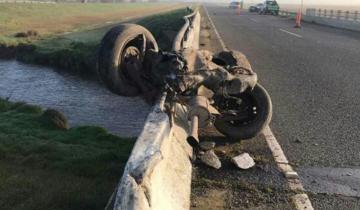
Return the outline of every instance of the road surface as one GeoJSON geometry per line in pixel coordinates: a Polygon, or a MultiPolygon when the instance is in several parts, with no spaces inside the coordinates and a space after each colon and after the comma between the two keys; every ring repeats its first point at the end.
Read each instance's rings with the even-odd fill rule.
{"type": "Polygon", "coordinates": [[[315,209],[360,209],[360,148],[360,33],[304,23],[302,29],[295,29],[293,20],[271,16],[264,16],[244,11],[238,16],[236,10],[231,10],[225,7],[208,5],[206,8],[226,47],[243,52],[247,57],[260,78],[260,82],[268,91],[272,98],[274,110],[273,120],[270,126],[290,162],[297,170],[310,197],[315,209]]]}

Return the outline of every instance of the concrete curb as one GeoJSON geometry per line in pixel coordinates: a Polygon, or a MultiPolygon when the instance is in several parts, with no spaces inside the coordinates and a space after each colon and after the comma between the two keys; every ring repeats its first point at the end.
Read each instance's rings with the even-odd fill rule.
{"type": "MultiPolygon", "coordinates": [[[[185,108],[177,104],[175,107],[176,113],[171,127],[168,115],[163,111],[162,103],[158,102],[148,116],[142,132],[138,138],[127,163],[122,177],[115,194],[113,195],[114,199],[113,209],[120,210],[186,210],[190,209],[191,180],[192,165],[190,159],[192,155],[192,148],[187,144],[186,140],[188,128],[188,124],[185,115],[185,108]]],[[[187,21],[179,32],[174,42],[174,50],[182,52],[184,56],[188,59],[194,60],[188,63],[190,70],[195,63],[195,51],[199,45],[200,21],[200,15],[197,11],[183,18],[187,21]]]]}

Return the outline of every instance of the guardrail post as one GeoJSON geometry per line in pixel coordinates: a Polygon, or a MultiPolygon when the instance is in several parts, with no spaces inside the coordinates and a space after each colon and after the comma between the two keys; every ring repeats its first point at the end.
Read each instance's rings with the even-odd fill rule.
{"type": "Polygon", "coordinates": [[[318,15],[317,16],[321,17],[322,11],[321,9],[318,9],[318,15]]]}
{"type": "Polygon", "coordinates": [[[306,15],[309,16],[316,16],[316,9],[312,8],[308,8],[306,11],[306,15]]]}
{"type": "Polygon", "coordinates": [[[333,18],[334,14],[334,10],[330,10],[330,18],[333,18]]]}
{"type": "Polygon", "coordinates": [[[327,9],[325,9],[324,12],[324,17],[327,17],[327,9]]]}
{"type": "Polygon", "coordinates": [[[348,20],[349,18],[349,13],[351,12],[347,11],[345,13],[345,19],[348,20]]]}
{"type": "Polygon", "coordinates": [[[341,12],[341,10],[337,10],[337,19],[340,19],[341,17],[342,10],[341,12]]]}

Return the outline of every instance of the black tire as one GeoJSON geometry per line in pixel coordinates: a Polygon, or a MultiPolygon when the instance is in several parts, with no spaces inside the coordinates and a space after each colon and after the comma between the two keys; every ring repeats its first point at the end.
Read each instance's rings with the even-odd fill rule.
{"type": "Polygon", "coordinates": [[[221,117],[216,119],[214,125],[219,132],[230,138],[230,140],[243,140],[250,139],[256,136],[261,133],[266,126],[270,123],[272,116],[272,104],[270,96],[267,92],[261,85],[257,84],[252,91],[248,90],[247,94],[246,92],[247,97],[251,97],[253,103],[256,108],[256,115],[249,121],[245,124],[239,123],[241,124],[234,124],[234,122],[224,121],[221,117]]]}
{"type": "Polygon", "coordinates": [[[103,38],[100,45],[98,61],[98,73],[100,78],[105,84],[110,91],[123,96],[135,96],[140,94],[139,90],[129,78],[126,74],[126,70],[124,66],[124,55],[129,47],[139,51],[139,58],[143,62],[146,50],[152,49],[158,51],[158,46],[154,37],[149,31],[140,25],[132,24],[122,24],[109,30],[103,38]],[[145,36],[146,44],[146,49],[144,49],[144,38],[145,36]]]}

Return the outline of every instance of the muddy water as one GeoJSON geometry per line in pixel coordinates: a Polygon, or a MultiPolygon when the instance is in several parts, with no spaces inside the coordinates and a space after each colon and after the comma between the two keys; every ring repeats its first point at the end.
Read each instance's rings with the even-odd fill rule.
{"type": "Polygon", "coordinates": [[[112,133],[122,136],[129,137],[139,135],[150,108],[141,98],[133,98],[121,97],[111,93],[103,86],[96,81],[92,81],[81,79],[75,75],[67,73],[54,71],[53,69],[31,65],[27,65],[14,61],[0,61],[0,97],[10,97],[10,101],[24,101],[33,104],[39,105],[45,108],[54,108],[64,113],[69,120],[71,126],[80,125],[96,125],[105,127],[112,133]]]}

